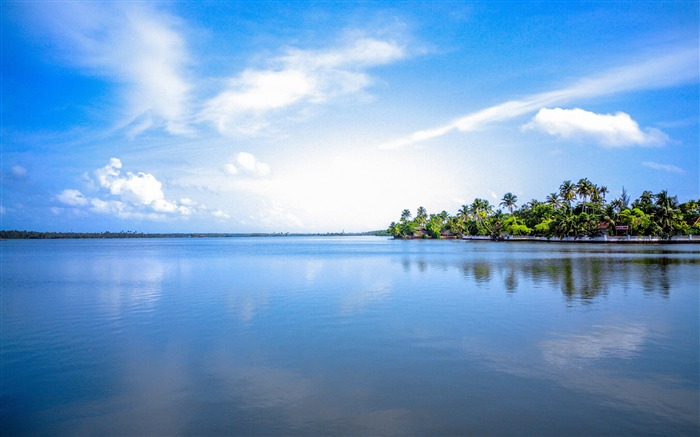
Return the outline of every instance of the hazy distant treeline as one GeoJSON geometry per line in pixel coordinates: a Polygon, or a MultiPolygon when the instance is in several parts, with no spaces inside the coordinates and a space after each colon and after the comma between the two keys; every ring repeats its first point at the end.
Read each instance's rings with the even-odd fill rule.
{"type": "Polygon", "coordinates": [[[268,237],[291,236],[355,236],[388,235],[387,231],[372,231],[360,233],[309,233],[305,234],[301,233],[142,233],[130,231],[112,232],[107,231],[100,233],[74,232],[50,232],[30,231],[8,230],[0,230],[0,239],[87,239],[110,238],[212,238],[235,237],[268,237]]]}

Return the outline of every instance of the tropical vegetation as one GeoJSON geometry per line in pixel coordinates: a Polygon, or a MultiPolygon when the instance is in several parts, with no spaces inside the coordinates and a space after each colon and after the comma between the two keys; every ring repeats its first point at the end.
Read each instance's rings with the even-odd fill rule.
{"type": "Polygon", "coordinates": [[[575,183],[569,180],[563,182],[557,190],[547,195],[544,201],[533,199],[518,208],[518,197],[511,192],[505,193],[499,205],[492,205],[487,199],[477,198],[471,203],[463,205],[453,216],[445,211],[436,214],[429,214],[424,207],[419,207],[414,218],[409,208],[402,211],[399,222],[392,222],[387,231],[396,238],[460,238],[464,236],[482,236],[496,239],[517,236],[526,236],[562,239],[566,237],[576,239],[606,235],[615,236],[651,236],[667,239],[677,235],[689,235],[700,234],[700,206],[698,200],[690,200],[682,204],[665,190],[655,193],[646,190],[633,202],[624,187],[619,197],[609,200],[605,197],[610,191],[604,186],[599,186],[584,178],[575,183]]]}

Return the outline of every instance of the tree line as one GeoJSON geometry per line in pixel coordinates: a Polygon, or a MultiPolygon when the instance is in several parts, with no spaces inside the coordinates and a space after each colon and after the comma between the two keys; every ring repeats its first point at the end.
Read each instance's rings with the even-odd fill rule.
{"type": "Polygon", "coordinates": [[[666,239],[676,235],[700,234],[700,207],[697,199],[681,203],[665,190],[655,193],[646,190],[633,202],[623,186],[620,197],[607,201],[606,196],[610,191],[604,186],[599,186],[584,178],[575,183],[569,180],[563,182],[557,190],[547,195],[544,201],[533,199],[518,208],[518,196],[509,192],[505,194],[498,205],[493,205],[486,199],[477,198],[470,204],[464,204],[454,216],[445,211],[437,214],[428,214],[424,207],[419,207],[414,217],[409,209],[404,209],[399,220],[390,224],[388,231],[394,238],[460,238],[464,236],[488,236],[494,238],[509,236],[531,236],[551,238],[571,237],[576,238],[609,235],[656,236],[666,239]]]}
{"type": "MultiPolygon", "coordinates": [[[[48,232],[20,230],[0,230],[0,239],[91,239],[108,238],[112,239],[119,238],[182,238],[198,236],[200,234],[170,233],[147,233],[131,231],[127,231],[113,232],[107,231],[99,233],[95,232],[48,232]]],[[[224,234],[220,234],[222,237],[224,234]]]]}
{"type": "Polygon", "coordinates": [[[127,231],[113,232],[107,231],[99,233],[79,232],[49,232],[18,230],[0,230],[0,240],[19,239],[102,239],[107,238],[111,239],[132,238],[213,238],[236,237],[290,237],[325,236],[329,237],[340,236],[383,236],[388,235],[385,230],[349,233],[341,232],[315,233],[291,233],[287,232],[271,233],[147,233],[131,231],[127,231]]]}

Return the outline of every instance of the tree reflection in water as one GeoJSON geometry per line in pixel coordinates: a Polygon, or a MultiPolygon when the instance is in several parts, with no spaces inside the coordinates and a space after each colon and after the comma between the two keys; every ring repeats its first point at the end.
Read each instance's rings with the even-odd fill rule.
{"type": "Polygon", "coordinates": [[[501,279],[504,290],[509,293],[514,293],[530,284],[535,288],[540,288],[544,285],[559,288],[568,301],[577,301],[583,303],[589,303],[607,295],[612,291],[636,289],[641,283],[645,294],[659,294],[667,298],[671,290],[674,277],[674,267],[681,264],[700,264],[699,258],[676,258],[653,254],[639,253],[642,257],[603,253],[599,256],[591,256],[574,252],[556,253],[561,257],[532,259],[523,258],[509,259],[498,259],[478,258],[456,262],[452,262],[437,258],[403,258],[402,264],[405,271],[410,271],[414,266],[419,273],[424,273],[429,269],[459,269],[464,277],[474,283],[477,287],[490,286],[495,279],[501,279]]]}

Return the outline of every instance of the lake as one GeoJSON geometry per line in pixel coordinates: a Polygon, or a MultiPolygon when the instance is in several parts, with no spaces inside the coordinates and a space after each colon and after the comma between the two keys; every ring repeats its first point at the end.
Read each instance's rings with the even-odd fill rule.
{"type": "Polygon", "coordinates": [[[618,245],[397,240],[378,237],[271,237],[267,238],[230,238],[1,241],[1,366],[0,411],[2,435],[634,435],[699,435],[700,245],[618,245]]]}

